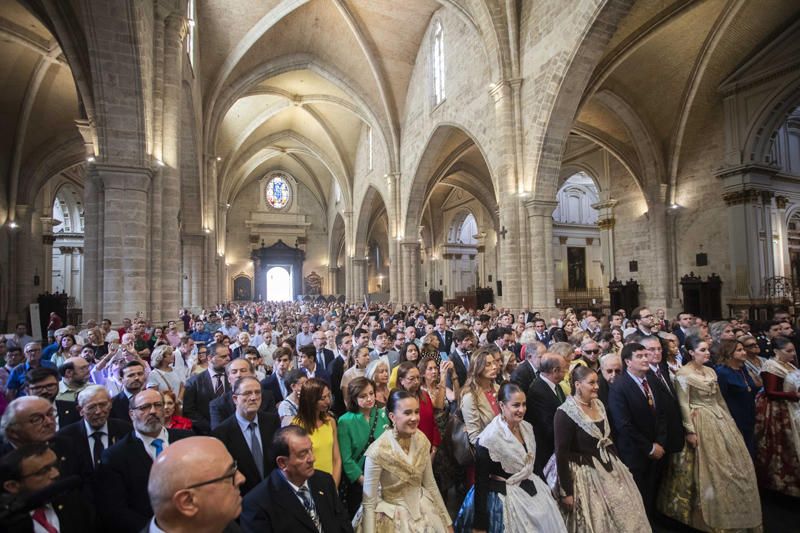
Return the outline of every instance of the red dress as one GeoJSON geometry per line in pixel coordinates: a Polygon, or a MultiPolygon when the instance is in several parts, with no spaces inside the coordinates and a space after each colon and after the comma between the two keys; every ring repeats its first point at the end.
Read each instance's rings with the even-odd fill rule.
{"type": "Polygon", "coordinates": [[[190,419],[180,416],[175,415],[167,422],[166,427],[169,429],[192,430],[192,422],[190,419]]]}
{"type": "Polygon", "coordinates": [[[790,420],[789,403],[798,401],[797,395],[783,391],[784,378],[770,372],[762,371],[761,375],[765,389],[756,397],[756,418],[755,439],[757,447],[755,465],[758,480],[761,487],[800,497],[800,452],[797,448],[792,432],[792,424],[790,420]]]}
{"type": "Polygon", "coordinates": [[[420,406],[419,429],[428,439],[433,447],[438,447],[441,443],[441,436],[435,420],[435,411],[430,397],[426,391],[422,390],[420,393],[420,406]]]}

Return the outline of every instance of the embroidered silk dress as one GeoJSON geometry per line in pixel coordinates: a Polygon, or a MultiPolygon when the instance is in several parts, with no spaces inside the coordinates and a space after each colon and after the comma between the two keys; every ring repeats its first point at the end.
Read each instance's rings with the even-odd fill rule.
{"type": "Polygon", "coordinates": [[[796,394],[799,379],[797,368],[790,363],[781,363],[772,358],[764,363],[761,374],[765,389],[756,398],[756,420],[755,439],[757,448],[756,453],[756,467],[759,483],[763,487],[800,498],[800,403],[796,394]]]}
{"type": "Polygon", "coordinates": [[[687,445],[679,454],[674,454],[659,495],[658,507],[661,512],[694,528],[703,531],[760,531],[762,524],[761,506],[753,464],[742,436],[729,412],[718,385],[716,373],[711,368],[701,367],[699,372],[692,364],[681,368],[676,377],[677,392],[686,433],[695,433],[699,442],[696,449],[687,445]]]}
{"type": "Polygon", "coordinates": [[[573,496],[574,502],[573,508],[565,513],[567,528],[572,533],[603,533],[612,531],[622,533],[643,533],[651,531],[641,495],[629,470],[617,455],[610,437],[610,426],[602,402],[593,399],[594,408],[602,414],[599,420],[591,420],[571,395],[557,410],[554,418],[555,450],[561,496],[573,496]]]}
{"type": "Polygon", "coordinates": [[[355,517],[356,531],[366,533],[443,533],[451,523],[449,515],[434,479],[430,456],[430,443],[422,432],[416,431],[411,440],[407,454],[395,437],[394,431],[386,431],[367,449],[364,473],[364,485],[362,509],[355,517]]]}

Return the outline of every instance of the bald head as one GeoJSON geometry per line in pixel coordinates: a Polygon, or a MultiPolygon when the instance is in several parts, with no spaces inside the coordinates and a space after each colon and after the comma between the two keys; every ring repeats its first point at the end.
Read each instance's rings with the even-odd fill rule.
{"type": "Polygon", "coordinates": [[[166,531],[178,525],[203,524],[205,530],[210,523],[220,523],[220,531],[241,513],[241,499],[239,487],[245,478],[239,471],[227,478],[219,479],[233,471],[234,461],[222,442],[213,437],[190,437],[173,442],[158,457],[151,470],[148,485],[150,501],[159,526],[166,531]],[[218,480],[212,483],[205,482],[218,480]]]}
{"type": "Polygon", "coordinates": [[[48,399],[35,396],[25,396],[16,399],[9,404],[0,421],[0,435],[17,446],[33,443],[46,442],[53,438],[56,430],[55,419],[55,409],[48,399]]]}

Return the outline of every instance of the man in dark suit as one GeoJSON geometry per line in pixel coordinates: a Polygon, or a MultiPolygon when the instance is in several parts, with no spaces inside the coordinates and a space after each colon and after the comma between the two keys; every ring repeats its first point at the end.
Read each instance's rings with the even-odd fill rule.
{"type": "Polygon", "coordinates": [[[123,390],[113,398],[110,414],[110,418],[131,422],[129,410],[130,399],[142,389],[145,381],[145,374],[144,367],[142,363],[136,360],[128,362],[120,371],[123,390]]]}
{"type": "Polygon", "coordinates": [[[106,388],[98,385],[91,385],[78,394],[78,409],[83,418],[79,421],[61,428],[58,432],[54,447],[61,458],[62,474],[79,475],[86,481],[91,481],[100,462],[103,451],[132,431],[131,424],[123,420],[110,418],[111,399],[106,388]]]}
{"type": "Polygon", "coordinates": [[[538,376],[532,383],[527,392],[527,409],[525,418],[533,427],[537,445],[537,451],[534,464],[534,472],[544,478],[543,469],[554,452],[555,447],[554,438],[554,418],[556,410],[567,398],[559,384],[562,380],[568,368],[568,363],[562,356],[555,354],[547,354],[541,358],[538,376]]]}
{"type": "Polygon", "coordinates": [[[306,374],[308,378],[316,378],[321,379],[331,386],[331,379],[330,374],[319,366],[316,360],[316,353],[313,345],[308,345],[300,348],[299,352],[300,365],[300,369],[306,374]]]}
{"type": "Polygon", "coordinates": [[[57,370],[47,367],[38,367],[28,371],[26,375],[26,386],[27,394],[31,396],[36,396],[48,400],[56,409],[57,414],[56,419],[56,423],[58,428],[71,424],[81,419],[75,402],[63,400],[56,400],[59,388],[59,374],[57,370]]]}
{"type": "MultiPolygon", "coordinates": [[[[452,362],[457,377],[460,385],[463,386],[466,381],[467,373],[469,365],[471,352],[475,343],[475,336],[471,330],[465,328],[456,330],[453,339],[454,348],[452,353],[448,356],[452,362]]],[[[446,386],[453,390],[452,380],[449,372],[446,377],[446,386]]]]}
{"type": "MultiPolygon", "coordinates": [[[[215,399],[209,404],[210,422],[210,428],[212,431],[216,428],[224,421],[232,416],[236,409],[232,394],[233,388],[238,380],[246,376],[255,376],[255,370],[251,363],[245,358],[232,360],[226,367],[227,382],[229,386],[229,390],[219,397],[215,399]]],[[[261,385],[262,394],[261,401],[261,410],[265,412],[277,412],[275,400],[271,392],[267,389],[265,385],[261,385]]]]}
{"type": "Polygon", "coordinates": [[[55,531],[63,533],[81,533],[95,531],[95,514],[91,505],[75,487],[79,483],[71,483],[69,479],[62,482],[58,480],[59,471],[57,454],[44,442],[23,445],[0,458],[0,484],[2,491],[0,498],[3,504],[11,502],[23,502],[22,512],[3,517],[3,531],[55,531]],[[47,498],[47,491],[52,491],[54,495],[47,498]]]}
{"type": "Polygon", "coordinates": [[[655,386],[648,377],[649,366],[647,350],[639,343],[629,343],[623,347],[621,354],[626,370],[618,377],[610,388],[609,399],[609,413],[615,435],[614,439],[621,459],[630,470],[642,496],[648,516],[652,518],[667,442],[667,425],[658,392],[654,392],[655,386]]]}
{"type": "Polygon", "coordinates": [[[536,338],[539,342],[543,343],[548,348],[552,342],[552,338],[549,332],[547,331],[546,326],[544,319],[538,318],[534,320],[534,327],[536,338]]]}
{"type": "Polygon", "coordinates": [[[241,512],[241,498],[239,487],[244,480],[244,476],[222,443],[215,438],[195,436],[180,440],[167,448],[153,464],[147,488],[154,516],[149,525],[142,533],[150,531],[168,532],[187,531],[203,531],[229,533],[237,533],[241,531],[234,521],[241,512]]]}
{"type": "Polygon", "coordinates": [[[207,371],[194,375],[187,381],[183,400],[184,404],[183,408],[184,416],[192,420],[194,428],[199,432],[205,434],[210,430],[210,403],[215,399],[230,391],[230,386],[225,376],[225,369],[230,360],[230,349],[222,344],[215,344],[212,356],[209,361],[209,366],[207,371]]]}
{"type": "Polygon", "coordinates": [[[347,411],[341,386],[342,378],[345,370],[346,360],[352,349],[352,336],[346,333],[341,333],[335,337],[335,341],[337,352],[333,361],[330,366],[333,401],[332,410],[337,418],[347,411]]]}
{"type": "Polygon", "coordinates": [[[537,375],[540,362],[540,354],[538,350],[539,343],[530,343],[525,346],[525,360],[520,363],[511,374],[510,380],[520,386],[521,390],[527,392],[537,375]]]}
{"type": "Polygon", "coordinates": [[[274,360],[273,372],[262,381],[265,390],[270,391],[277,404],[282,401],[291,394],[291,390],[285,385],[285,378],[291,366],[292,351],[288,348],[278,347],[273,354],[273,362],[274,360]]]}
{"type": "Polygon", "coordinates": [[[598,378],[598,385],[599,387],[598,396],[608,412],[608,400],[610,387],[623,371],[621,359],[617,354],[611,353],[603,355],[600,359],[600,374],[598,378]]]}
{"type": "Polygon", "coordinates": [[[101,520],[106,530],[138,533],[146,526],[153,514],[147,491],[149,472],[154,459],[174,441],[193,435],[188,431],[165,429],[164,424],[163,396],[156,389],[147,389],[140,392],[131,399],[130,408],[134,430],[119,440],[102,453],[101,464],[97,471],[95,491],[101,516],[101,520]]]}
{"type": "Polygon", "coordinates": [[[318,367],[330,375],[330,369],[329,367],[333,362],[335,355],[333,352],[325,347],[327,340],[323,331],[315,331],[312,336],[313,342],[313,346],[315,351],[317,364],[318,367]]]}
{"type": "Polygon", "coordinates": [[[654,384],[656,398],[663,408],[667,427],[667,438],[665,449],[667,454],[680,452],[683,448],[685,441],[685,435],[682,421],[682,417],[676,391],[670,377],[668,366],[663,359],[663,346],[660,339],[654,336],[642,337],[640,342],[648,352],[648,361],[650,368],[647,374],[648,382],[654,384]]]}
{"type": "Polygon", "coordinates": [[[297,426],[288,426],[278,431],[272,445],[272,454],[275,458],[277,468],[244,498],[240,522],[244,533],[258,533],[266,531],[285,531],[317,533],[324,527],[325,533],[352,533],[353,529],[348,515],[338,496],[336,487],[330,474],[314,470],[314,459],[312,451],[312,443],[305,430],[297,426]]]}
{"type": "Polygon", "coordinates": [[[685,311],[677,314],[677,320],[678,324],[672,332],[678,337],[679,347],[683,347],[686,338],[688,334],[689,328],[693,326],[694,319],[692,314],[685,311]]]}
{"type": "Polygon", "coordinates": [[[450,354],[453,340],[453,332],[447,329],[445,317],[440,315],[435,318],[435,324],[434,333],[439,339],[440,344],[439,348],[439,352],[448,355],[450,354]]]}
{"type": "Polygon", "coordinates": [[[235,413],[221,424],[213,431],[213,435],[224,443],[232,457],[237,461],[239,469],[246,478],[240,489],[243,497],[271,472],[274,463],[269,456],[269,450],[274,434],[280,427],[280,421],[276,411],[265,412],[261,411],[261,385],[255,377],[243,376],[233,386],[233,398],[236,408],[235,413]]]}

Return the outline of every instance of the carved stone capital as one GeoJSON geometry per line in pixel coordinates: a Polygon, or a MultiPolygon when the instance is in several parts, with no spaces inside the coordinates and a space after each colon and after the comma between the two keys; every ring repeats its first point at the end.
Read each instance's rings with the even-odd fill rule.
{"type": "Polygon", "coordinates": [[[758,200],[762,191],[754,189],[746,189],[742,190],[734,191],[723,194],[723,199],[728,206],[738,205],[753,202],[758,200]]]}
{"type": "Polygon", "coordinates": [[[779,209],[785,209],[788,205],[789,200],[787,197],[783,196],[776,196],[775,199],[776,203],[776,207],[779,209]]]}
{"type": "Polygon", "coordinates": [[[614,228],[615,226],[615,218],[611,217],[612,218],[608,218],[601,220],[600,219],[597,223],[599,229],[604,230],[610,230],[614,228]]]}

